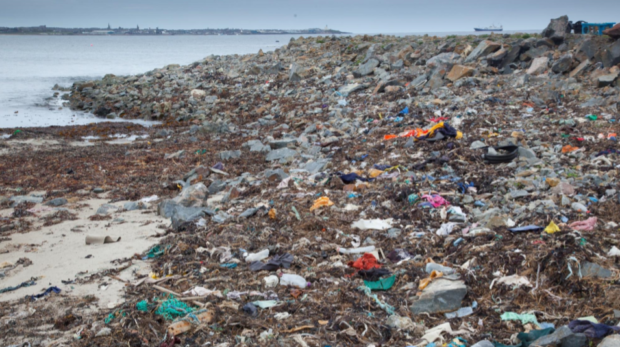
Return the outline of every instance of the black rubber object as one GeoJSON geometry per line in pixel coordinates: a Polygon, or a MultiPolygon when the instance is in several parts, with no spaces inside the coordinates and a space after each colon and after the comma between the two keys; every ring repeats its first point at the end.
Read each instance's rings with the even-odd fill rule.
{"type": "Polygon", "coordinates": [[[512,162],[519,155],[518,150],[519,147],[515,145],[507,145],[505,146],[492,147],[496,150],[503,150],[509,153],[498,155],[490,155],[487,153],[483,155],[484,160],[488,162],[493,164],[506,163],[512,162]]]}

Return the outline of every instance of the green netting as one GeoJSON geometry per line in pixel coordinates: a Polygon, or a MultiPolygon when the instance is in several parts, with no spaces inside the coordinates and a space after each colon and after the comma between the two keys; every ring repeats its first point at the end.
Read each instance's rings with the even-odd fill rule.
{"type": "Polygon", "coordinates": [[[159,300],[158,305],[159,305],[155,313],[162,316],[168,320],[174,320],[175,318],[182,317],[195,310],[183,302],[176,299],[173,295],[169,295],[168,297],[162,300],[159,300]]]}

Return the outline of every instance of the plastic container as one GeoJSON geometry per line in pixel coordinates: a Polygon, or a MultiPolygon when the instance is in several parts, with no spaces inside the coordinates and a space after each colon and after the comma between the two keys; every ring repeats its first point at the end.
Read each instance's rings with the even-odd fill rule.
{"type": "Polygon", "coordinates": [[[374,251],[376,246],[372,245],[374,246],[361,247],[357,248],[348,248],[350,249],[344,248],[339,248],[337,249],[339,253],[346,254],[352,254],[369,253],[374,251]]]}
{"type": "Polygon", "coordinates": [[[307,288],[310,284],[302,277],[298,275],[292,274],[283,274],[280,279],[280,285],[285,286],[293,286],[298,288],[303,289],[307,288]]]}
{"type": "Polygon", "coordinates": [[[269,252],[268,248],[257,253],[251,253],[246,256],[245,257],[245,261],[249,263],[257,261],[260,261],[267,258],[269,256],[269,252]]]}

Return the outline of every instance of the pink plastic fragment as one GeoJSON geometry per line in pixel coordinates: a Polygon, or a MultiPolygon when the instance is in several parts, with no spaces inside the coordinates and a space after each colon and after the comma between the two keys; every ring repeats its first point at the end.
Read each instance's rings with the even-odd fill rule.
{"type": "Polygon", "coordinates": [[[597,222],[597,217],[591,217],[584,221],[579,221],[569,224],[569,227],[575,230],[582,231],[592,231],[594,228],[597,222]]]}

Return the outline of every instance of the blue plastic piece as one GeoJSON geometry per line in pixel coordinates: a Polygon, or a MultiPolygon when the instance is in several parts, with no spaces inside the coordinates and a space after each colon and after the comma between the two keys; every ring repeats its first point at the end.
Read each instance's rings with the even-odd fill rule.
{"type": "Polygon", "coordinates": [[[603,35],[603,31],[612,27],[617,23],[609,22],[607,23],[582,23],[582,34],[588,34],[599,35],[597,36],[603,35]]]}

